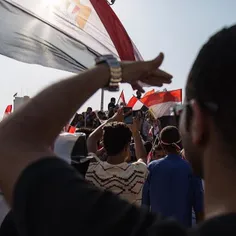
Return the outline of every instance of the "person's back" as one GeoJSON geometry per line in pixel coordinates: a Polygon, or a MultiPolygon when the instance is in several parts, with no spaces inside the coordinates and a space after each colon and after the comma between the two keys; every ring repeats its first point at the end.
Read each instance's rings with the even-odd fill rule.
{"type": "MultiPolygon", "coordinates": [[[[142,204],[150,206],[152,212],[158,213],[165,217],[172,217],[177,220],[185,226],[190,227],[192,224],[192,207],[198,204],[203,199],[195,200],[194,194],[197,190],[198,186],[195,186],[191,167],[189,163],[180,156],[180,141],[181,143],[180,135],[177,128],[173,126],[167,126],[160,132],[160,143],[163,149],[168,155],[164,158],[154,161],[149,164],[149,175],[144,187],[142,204]]],[[[202,209],[198,209],[200,212],[202,209]]]]}
{"type": "Polygon", "coordinates": [[[142,158],[137,158],[140,159],[136,162],[129,164],[127,162],[130,156],[130,145],[132,133],[135,142],[135,146],[139,149],[138,150],[137,156],[146,156],[145,148],[144,148],[139,132],[136,130],[131,132],[130,128],[126,124],[119,122],[114,122],[104,126],[104,130],[103,139],[104,147],[107,153],[108,157],[106,162],[102,162],[97,157],[97,162],[91,162],[87,171],[86,176],[87,181],[100,188],[104,190],[111,191],[120,197],[128,201],[133,204],[140,205],[141,203],[143,185],[144,185],[148,172],[147,167],[145,163],[142,158]]]}
{"type": "Polygon", "coordinates": [[[143,186],[147,176],[147,169],[146,164],[140,161],[135,163],[129,164],[125,162],[118,164],[114,165],[107,162],[98,161],[91,163],[86,174],[86,180],[98,187],[104,190],[111,191],[120,197],[130,202],[130,203],[139,205],[141,204],[142,192],[143,186]]]}
{"type": "Polygon", "coordinates": [[[159,160],[156,160],[150,163],[149,167],[150,175],[148,178],[149,184],[149,199],[152,212],[159,213],[165,217],[173,217],[185,225],[191,225],[191,214],[192,210],[191,193],[192,172],[189,164],[178,155],[171,154],[159,160]]]}

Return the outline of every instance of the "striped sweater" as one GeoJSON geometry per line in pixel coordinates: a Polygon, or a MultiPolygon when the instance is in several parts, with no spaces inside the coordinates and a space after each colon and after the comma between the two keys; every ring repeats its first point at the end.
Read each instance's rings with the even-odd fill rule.
{"type": "Polygon", "coordinates": [[[117,195],[133,204],[141,205],[142,192],[143,186],[148,174],[148,170],[146,165],[144,162],[140,161],[130,164],[126,163],[126,162],[116,165],[109,164],[108,162],[96,161],[98,162],[91,162],[89,166],[88,170],[86,174],[86,180],[92,184],[104,190],[111,191],[117,195]]]}

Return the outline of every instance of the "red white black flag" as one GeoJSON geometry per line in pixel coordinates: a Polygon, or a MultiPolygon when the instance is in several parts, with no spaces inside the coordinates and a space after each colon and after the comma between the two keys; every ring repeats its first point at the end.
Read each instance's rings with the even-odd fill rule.
{"type": "Polygon", "coordinates": [[[40,65],[77,73],[94,65],[94,60],[96,56],[103,54],[111,54],[122,60],[140,60],[141,56],[116,15],[106,0],[0,0],[0,7],[1,22],[0,27],[0,54],[4,55],[23,62],[40,65]]]}

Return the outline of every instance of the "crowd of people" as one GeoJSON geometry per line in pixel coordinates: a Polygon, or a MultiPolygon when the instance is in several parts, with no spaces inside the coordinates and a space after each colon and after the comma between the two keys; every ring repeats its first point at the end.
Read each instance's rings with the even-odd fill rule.
{"type": "MultiPolygon", "coordinates": [[[[85,113],[76,115],[71,124],[77,128],[74,133],[61,132],[62,128],[86,100],[101,87],[106,87],[111,77],[109,67],[105,64],[98,65],[84,73],[54,84],[30,100],[23,106],[0,123],[0,180],[1,194],[9,206],[0,228],[0,235],[118,235],[210,235],[214,234],[225,235],[234,235],[235,205],[234,179],[236,172],[234,122],[235,113],[233,108],[235,104],[233,80],[235,72],[236,56],[236,26],[217,32],[203,47],[192,67],[187,81],[185,102],[178,111],[173,107],[176,125],[162,125],[160,121],[153,119],[149,113],[140,111],[133,113],[132,122],[125,123],[126,114],[122,104],[117,105],[113,97],[108,106],[108,112],[95,112],[89,107],[85,113]],[[78,95],[78,88],[84,92],[78,95]]],[[[144,92],[138,81],[155,86],[171,83],[173,76],[159,69],[164,58],[162,53],[152,61],[140,62],[121,62],[122,74],[122,82],[131,84],[134,89],[144,92]]]]}
{"type": "MultiPolygon", "coordinates": [[[[86,111],[81,113],[76,113],[71,122],[70,121],[70,125],[76,128],[75,132],[84,132],[89,134],[95,129],[105,122],[113,117],[117,113],[119,109],[126,107],[126,104],[123,102],[117,103],[116,98],[112,97],[109,103],[106,111],[97,110],[93,110],[92,107],[88,107],[86,111]]],[[[141,110],[137,111],[134,111],[133,114],[134,117],[138,118],[139,122],[139,129],[143,140],[152,142],[160,131],[161,121],[155,119],[151,113],[146,110],[141,110]]],[[[142,95],[137,91],[137,98],[141,98],[142,95]]]]}

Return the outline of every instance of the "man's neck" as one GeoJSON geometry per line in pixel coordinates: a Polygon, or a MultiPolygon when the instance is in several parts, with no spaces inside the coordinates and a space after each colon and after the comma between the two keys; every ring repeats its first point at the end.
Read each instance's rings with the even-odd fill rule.
{"type": "Polygon", "coordinates": [[[236,214],[236,200],[235,202],[236,196],[235,184],[236,174],[236,164],[232,157],[226,155],[222,153],[222,156],[220,156],[211,152],[211,155],[206,156],[204,159],[204,176],[205,184],[204,182],[205,190],[205,219],[210,218],[216,216],[230,213],[235,212],[236,214]]]}
{"type": "Polygon", "coordinates": [[[179,153],[177,152],[170,152],[166,151],[166,155],[179,155],[179,153]]]}
{"type": "Polygon", "coordinates": [[[113,156],[108,156],[107,161],[109,164],[116,165],[123,163],[126,158],[122,155],[120,154],[113,156]]]}

